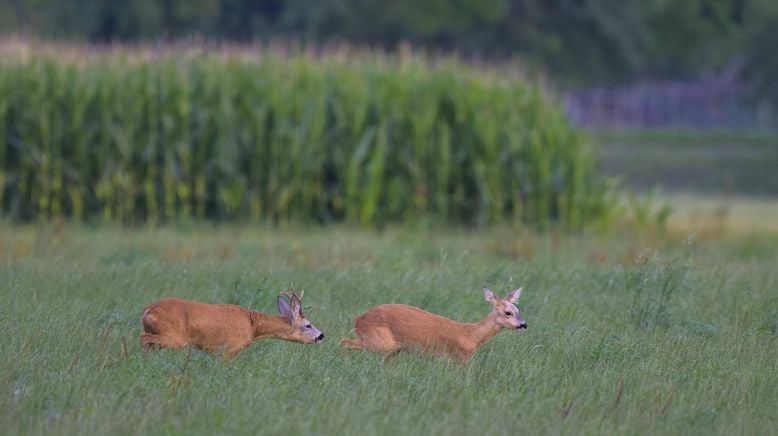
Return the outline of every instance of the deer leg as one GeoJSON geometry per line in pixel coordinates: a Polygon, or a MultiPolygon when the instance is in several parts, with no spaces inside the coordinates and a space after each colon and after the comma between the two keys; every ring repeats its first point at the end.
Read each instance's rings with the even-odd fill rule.
{"type": "Polygon", "coordinates": [[[186,341],[183,341],[174,337],[162,335],[158,335],[145,332],[140,333],[141,350],[147,351],[155,347],[171,348],[175,349],[182,348],[188,345],[186,341]]]}
{"type": "Polygon", "coordinates": [[[386,327],[378,327],[366,332],[357,331],[357,335],[359,336],[363,349],[368,351],[385,355],[393,353],[400,350],[401,345],[395,338],[391,330],[386,327]]]}
{"type": "Polygon", "coordinates": [[[226,360],[232,360],[245,348],[250,344],[240,344],[230,347],[226,348],[224,352],[224,356],[226,360]]]}
{"type": "Polygon", "coordinates": [[[147,352],[160,345],[156,341],[157,335],[152,334],[145,332],[140,332],[140,346],[142,351],[147,352]]]}
{"type": "Polygon", "coordinates": [[[457,358],[456,359],[460,366],[465,366],[470,360],[473,356],[474,355],[474,351],[466,350],[459,350],[453,355],[457,358]]]}
{"type": "Polygon", "coordinates": [[[341,348],[344,350],[353,349],[357,349],[361,350],[364,349],[364,343],[360,340],[354,340],[346,338],[345,338],[340,341],[341,348]]]}
{"type": "Polygon", "coordinates": [[[398,349],[393,351],[392,351],[387,354],[384,354],[383,363],[385,365],[389,364],[399,353],[401,351],[398,349]]]}

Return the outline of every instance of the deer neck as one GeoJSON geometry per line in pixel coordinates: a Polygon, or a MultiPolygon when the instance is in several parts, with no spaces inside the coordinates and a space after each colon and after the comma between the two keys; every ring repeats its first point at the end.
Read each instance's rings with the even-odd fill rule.
{"type": "Polygon", "coordinates": [[[496,321],[491,314],[481,321],[470,325],[471,326],[470,333],[471,340],[474,342],[476,349],[484,345],[494,337],[502,328],[496,321]]]}
{"type": "Polygon", "coordinates": [[[292,330],[288,322],[288,318],[284,316],[274,315],[269,315],[258,312],[251,311],[250,314],[251,321],[254,327],[254,335],[253,339],[256,340],[271,338],[286,339],[290,338],[292,330]]]}

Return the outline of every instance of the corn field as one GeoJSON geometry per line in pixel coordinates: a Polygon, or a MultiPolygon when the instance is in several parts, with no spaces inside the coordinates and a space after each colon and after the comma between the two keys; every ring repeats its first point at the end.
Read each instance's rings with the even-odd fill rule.
{"type": "Polygon", "coordinates": [[[348,222],[368,225],[425,220],[449,224],[482,225],[499,222],[521,223],[543,229],[555,224],[576,229],[608,212],[610,207],[606,188],[595,179],[593,157],[584,138],[571,127],[540,85],[514,74],[500,74],[450,60],[430,61],[417,56],[399,57],[376,55],[350,57],[302,54],[232,56],[221,53],[174,53],[147,57],[121,50],[80,56],[47,53],[5,54],[0,62],[0,214],[16,222],[66,218],[78,221],[106,221],[126,224],[163,223],[192,219],[255,222],[348,222]]]}

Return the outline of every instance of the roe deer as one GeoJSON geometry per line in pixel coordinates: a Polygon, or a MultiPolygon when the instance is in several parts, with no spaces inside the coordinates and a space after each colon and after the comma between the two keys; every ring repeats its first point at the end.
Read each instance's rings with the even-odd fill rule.
{"type": "Polygon", "coordinates": [[[209,304],[174,298],[162,299],[149,305],[144,309],[141,319],[143,330],[140,334],[141,349],[146,351],[156,346],[161,347],[179,348],[187,346],[193,346],[206,351],[216,351],[223,350],[227,358],[232,359],[242,350],[256,340],[270,338],[276,338],[294,342],[309,343],[320,343],[324,338],[324,334],[313,326],[306,318],[302,311],[301,301],[304,290],[299,297],[293,290],[281,292],[277,300],[277,305],[280,315],[270,315],[229,304],[209,304]]]}
{"type": "Polygon", "coordinates": [[[411,306],[399,304],[386,304],[373,307],[363,314],[355,318],[353,330],[359,339],[355,340],[345,338],[341,340],[341,346],[345,349],[357,349],[382,354],[386,363],[401,351],[416,351],[426,354],[454,357],[464,364],[470,359],[479,348],[485,344],[503,328],[518,330],[527,328],[527,323],[523,321],[515,304],[522,292],[522,288],[512,291],[503,299],[498,298],[490,289],[484,288],[484,298],[492,304],[492,309],[485,319],[476,323],[461,323],[411,306]]]}

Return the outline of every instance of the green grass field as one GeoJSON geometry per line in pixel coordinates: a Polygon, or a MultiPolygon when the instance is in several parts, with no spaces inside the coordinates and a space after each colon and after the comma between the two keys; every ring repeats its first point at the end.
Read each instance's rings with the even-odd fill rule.
{"type": "Polygon", "coordinates": [[[748,196],[775,199],[778,195],[778,140],[774,132],[678,132],[662,130],[641,132],[595,132],[591,135],[599,158],[599,168],[602,174],[609,177],[619,177],[625,187],[640,190],[659,186],[667,192],[691,192],[708,196],[748,196]]]}
{"type": "Polygon", "coordinates": [[[277,230],[194,226],[163,230],[71,227],[0,227],[0,428],[4,434],[397,434],[778,434],[778,233],[697,238],[678,233],[661,239],[633,236],[538,236],[497,229],[480,232],[389,229],[379,234],[346,228],[277,230]],[[176,296],[210,302],[230,302],[274,312],[276,294],[291,283],[306,290],[304,303],[308,316],[329,338],[320,346],[258,341],[231,362],[197,351],[169,351],[142,355],[137,342],[141,308],[162,296],[176,296]],[[449,361],[403,354],[385,367],[378,355],[339,352],[338,340],[350,333],[351,319],[372,305],[389,302],[409,303],[459,320],[476,321],[489,311],[480,291],[484,284],[501,293],[523,284],[525,291],[519,305],[530,329],[521,333],[504,331],[477,353],[469,365],[461,367],[449,361]]]}

